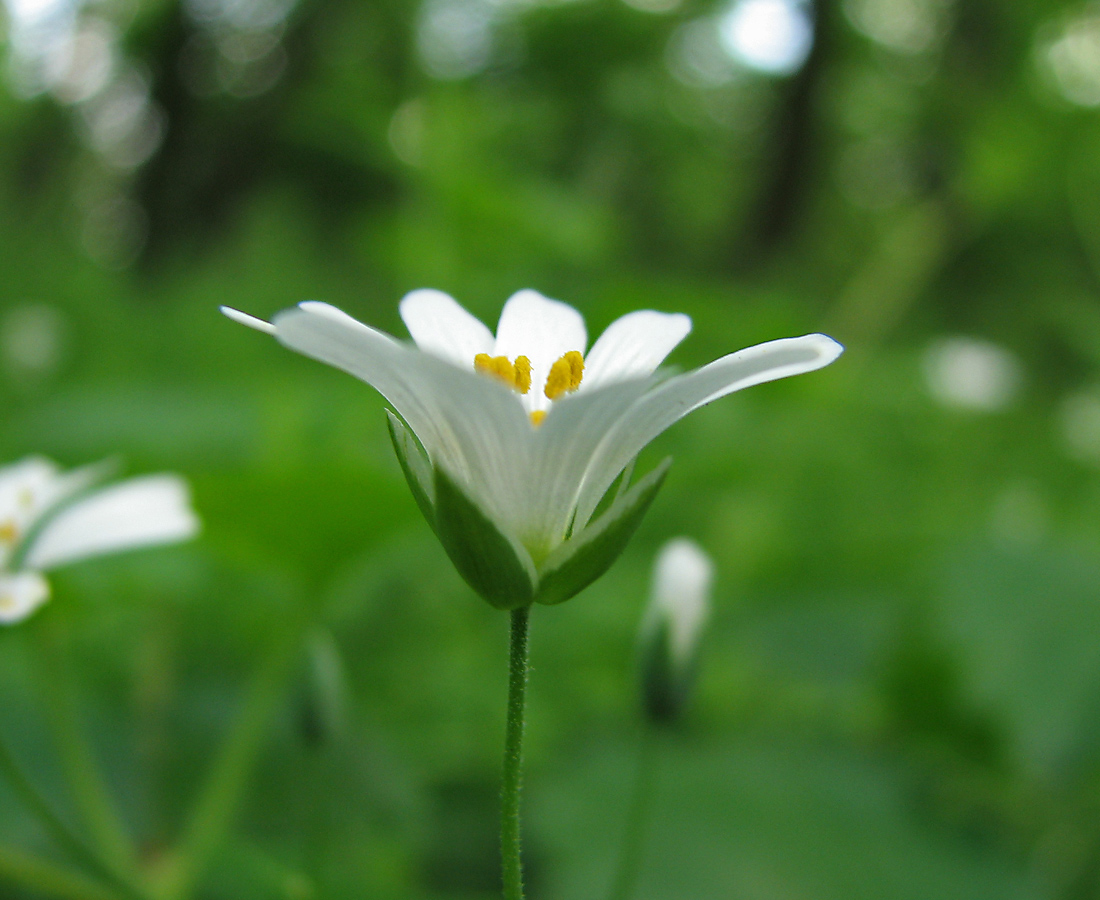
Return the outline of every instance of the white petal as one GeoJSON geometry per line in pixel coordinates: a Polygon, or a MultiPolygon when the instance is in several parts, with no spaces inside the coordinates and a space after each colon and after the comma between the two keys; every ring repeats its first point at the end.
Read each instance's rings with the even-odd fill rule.
{"type": "Polygon", "coordinates": [[[459,371],[450,364],[405,345],[325,304],[309,302],[275,316],[278,340],[290,348],[341,369],[369,383],[390,402],[420,440],[435,465],[441,465],[465,487],[503,529],[513,535],[527,508],[530,485],[526,477],[533,431],[517,395],[491,379],[474,373],[459,371]]]}
{"type": "Polygon", "coordinates": [[[648,376],[662,363],[667,356],[691,331],[691,319],[683,314],[667,314],[649,310],[643,310],[626,314],[609,325],[596,341],[587,356],[581,390],[587,390],[612,382],[648,376]]]}
{"type": "Polygon", "coordinates": [[[41,511],[44,497],[55,493],[54,484],[60,478],[57,466],[45,458],[33,456],[0,468],[0,522],[22,523],[33,516],[32,511],[41,511]]]}
{"type": "Polygon", "coordinates": [[[53,508],[93,483],[104,472],[104,464],[93,465],[62,474],[52,462],[40,457],[29,457],[19,462],[0,469],[0,522],[6,533],[5,538],[14,537],[15,541],[0,539],[0,567],[6,565],[13,556],[17,556],[23,541],[33,530],[37,522],[53,508]]]}
{"type": "Polygon", "coordinates": [[[563,540],[571,523],[586,472],[611,423],[615,421],[655,383],[655,379],[643,379],[609,385],[601,389],[568,395],[555,402],[553,412],[535,431],[535,450],[531,463],[530,480],[537,488],[532,497],[529,515],[532,526],[525,536],[530,546],[550,550],[563,540]]]}
{"type": "Polygon", "coordinates": [[[232,320],[258,331],[269,334],[275,334],[275,327],[270,323],[230,307],[226,306],[221,306],[220,311],[226,316],[232,320]]]}
{"type": "Polygon", "coordinates": [[[88,557],[140,547],[186,540],[198,532],[199,522],[191,508],[187,484],[179,476],[163,474],[137,478],[104,488],[63,508],[48,520],[34,538],[26,557],[26,563],[30,568],[47,569],[88,557]]]}
{"type": "Polygon", "coordinates": [[[842,346],[825,335],[815,334],[796,338],[782,339],[751,347],[726,356],[699,369],[670,379],[634,403],[605,434],[590,463],[578,503],[577,526],[585,524],[603,495],[620,471],[650,442],[678,420],[692,411],[724,395],[753,385],[815,370],[833,362],[843,350],[842,346]]]}
{"type": "Polygon", "coordinates": [[[572,307],[559,301],[549,299],[533,290],[523,290],[513,295],[505,304],[497,328],[494,355],[503,355],[514,361],[517,356],[527,356],[531,363],[532,375],[531,390],[523,397],[528,410],[548,409],[550,402],[544,395],[545,382],[552,364],[569,351],[584,352],[588,343],[583,317],[572,307]]]}
{"type": "Polygon", "coordinates": [[[480,353],[492,353],[495,339],[489,329],[448,295],[432,288],[410,292],[399,304],[400,314],[411,336],[419,349],[449,361],[464,369],[472,369],[475,356],[480,353]]]}
{"type": "Polygon", "coordinates": [[[39,572],[26,571],[12,574],[0,573],[0,624],[5,625],[13,624],[26,618],[47,600],[50,592],[48,583],[39,572]]]}

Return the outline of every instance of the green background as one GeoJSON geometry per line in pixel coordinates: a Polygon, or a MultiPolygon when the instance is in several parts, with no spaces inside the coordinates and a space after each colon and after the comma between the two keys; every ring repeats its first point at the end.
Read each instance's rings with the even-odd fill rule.
{"type": "MultiPolygon", "coordinates": [[[[51,576],[54,600],[28,623],[0,632],[0,732],[48,797],[83,836],[82,803],[65,779],[66,728],[83,730],[143,871],[165,878],[183,838],[198,866],[178,898],[479,898],[497,895],[496,809],[505,699],[507,621],[462,584],[415,507],[390,448],[381,399],[369,388],[217,315],[223,302],[264,317],[304,299],[321,299],[399,336],[398,299],[417,286],[444,289],[491,325],[511,292],[529,286],[580,308],[592,335],[635,307],[688,312],[695,329],[669,362],[686,369],[763,340],[823,330],[848,348],[831,368],[729,397],[680,423],[645,452],[641,471],[669,453],[677,462],[635,540],[607,576],[564,606],[534,609],[524,829],[531,899],[603,897],[617,857],[640,731],[634,645],[655,551],[670,536],[690,535],[713,556],[718,573],[695,699],[679,729],[662,737],[639,900],[932,900],[1100,896],[1100,111],[1100,19],[1094,6],[1035,0],[826,0],[791,10],[816,20],[811,54],[792,74],[769,74],[703,50],[726,6],[691,0],[654,12],[611,0],[552,2],[303,0],[289,4],[100,0],[74,14],[110,38],[115,73],[89,97],[91,79],[38,80],[10,4],[3,50],[9,70],[0,103],[0,460],[41,452],[68,467],[112,457],[126,474],[173,470],[189,479],[205,531],[194,543],[75,564],[51,576]],[[1009,374],[981,409],[929,388],[945,341],[960,337],[994,343],[1009,374]],[[138,97],[129,133],[112,95],[138,97]]],[[[70,865],[5,786],[0,785],[0,846],[70,865]]],[[[49,897],[0,878],[0,898],[49,897]]]]}

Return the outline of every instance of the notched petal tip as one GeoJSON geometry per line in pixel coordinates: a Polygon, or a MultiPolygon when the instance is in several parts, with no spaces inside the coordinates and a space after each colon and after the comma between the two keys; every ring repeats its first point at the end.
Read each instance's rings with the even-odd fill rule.
{"type": "Polygon", "coordinates": [[[230,307],[224,305],[219,307],[222,314],[234,321],[261,332],[274,335],[276,332],[276,328],[273,324],[230,307]]]}

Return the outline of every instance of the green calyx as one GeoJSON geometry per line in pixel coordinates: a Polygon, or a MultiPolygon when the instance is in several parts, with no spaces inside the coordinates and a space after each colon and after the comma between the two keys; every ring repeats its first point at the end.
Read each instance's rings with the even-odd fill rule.
{"type": "Polygon", "coordinates": [[[433,467],[422,447],[400,419],[389,412],[389,428],[397,456],[415,500],[458,571],[474,591],[496,608],[510,610],[534,603],[556,604],[570,599],[602,575],[620,555],[654,499],[672,463],[669,458],[615,499],[600,517],[556,548],[536,567],[529,552],[518,541],[502,532],[484,511],[442,468],[433,467]]]}
{"type": "Polygon", "coordinates": [[[668,619],[661,619],[643,635],[638,650],[640,685],[643,712],[652,724],[659,726],[671,726],[680,720],[688,703],[694,685],[697,665],[697,656],[693,653],[690,659],[677,660],[672,651],[670,628],[668,619]]]}

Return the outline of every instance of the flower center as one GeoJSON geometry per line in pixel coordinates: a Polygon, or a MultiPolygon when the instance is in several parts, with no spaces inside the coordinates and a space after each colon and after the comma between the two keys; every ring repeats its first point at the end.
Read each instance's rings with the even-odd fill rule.
{"type": "MultiPolygon", "coordinates": [[[[505,356],[491,356],[486,353],[478,353],[474,359],[475,371],[495,377],[520,394],[527,394],[531,386],[531,366],[529,358],[521,355],[512,362],[505,356]]],[[[544,395],[553,402],[562,395],[576,390],[582,382],[585,365],[583,355],[578,351],[568,351],[552,364],[544,388],[544,395]]],[[[547,410],[534,410],[529,414],[533,425],[540,425],[547,415],[547,410]]]]}

